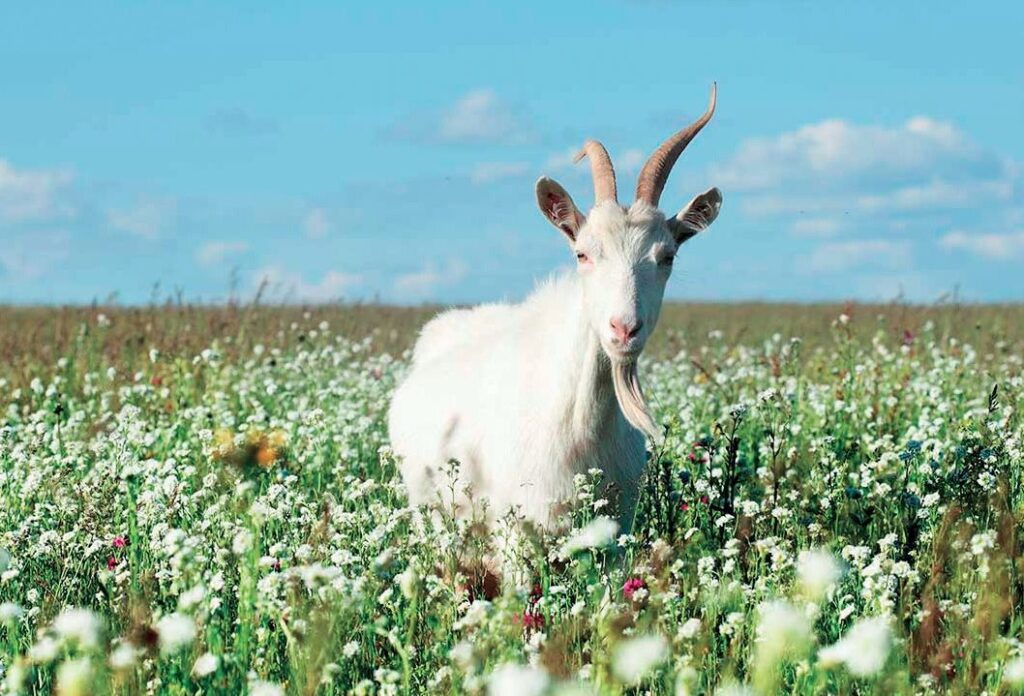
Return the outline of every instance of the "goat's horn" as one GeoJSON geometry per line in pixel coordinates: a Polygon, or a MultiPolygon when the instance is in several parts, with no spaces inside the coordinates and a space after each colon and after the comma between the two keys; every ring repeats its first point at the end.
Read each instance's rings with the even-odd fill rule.
{"type": "Polygon", "coordinates": [[[606,200],[617,201],[617,193],[615,175],[610,157],[604,146],[598,141],[590,139],[586,141],[580,151],[574,158],[574,163],[578,163],[585,156],[589,158],[591,167],[595,196],[595,205],[606,200]]]}
{"type": "Polygon", "coordinates": [[[645,201],[656,208],[672,167],[689,143],[710,120],[715,110],[717,90],[716,84],[713,82],[708,108],[702,116],[690,125],[671,136],[651,155],[639,175],[636,192],[636,199],[645,201]]]}

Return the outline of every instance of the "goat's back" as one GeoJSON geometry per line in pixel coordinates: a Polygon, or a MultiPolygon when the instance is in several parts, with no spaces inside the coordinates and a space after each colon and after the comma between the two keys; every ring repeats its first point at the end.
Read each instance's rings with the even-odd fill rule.
{"type": "Polygon", "coordinates": [[[413,349],[413,364],[421,364],[452,353],[456,349],[466,344],[481,342],[507,324],[509,315],[514,311],[514,307],[502,304],[486,304],[471,308],[451,309],[441,313],[425,324],[413,349]]]}

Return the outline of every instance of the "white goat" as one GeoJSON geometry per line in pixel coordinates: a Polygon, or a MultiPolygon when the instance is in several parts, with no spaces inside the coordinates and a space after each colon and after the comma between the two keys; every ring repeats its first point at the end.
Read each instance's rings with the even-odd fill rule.
{"type": "Polygon", "coordinates": [[[558,504],[572,496],[574,475],[600,468],[624,529],[631,525],[646,457],[643,433],[659,437],[638,384],[637,360],[658,319],[665,289],[679,245],[710,225],[717,215],[723,198],[715,187],[697,196],[675,216],[667,219],[657,206],[672,165],[715,112],[716,91],[713,85],[708,110],[695,122],[669,138],[654,152],[639,175],[635,202],[627,209],[617,203],[615,177],[607,150],[591,139],[576,158],[589,157],[595,192],[595,206],[585,218],[560,184],[543,176],[536,184],[537,201],[544,216],[564,234],[578,261],[575,273],[545,283],[520,305],[493,304],[445,312],[426,324],[414,350],[411,371],[395,393],[389,415],[390,437],[413,505],[449,502],[443,465],[451,459],[460,462],[458,487],[469,485],[475,498],[486,497],[491,518],[512,509],[544,527],[554,527],[562,511],[558,504]]]}

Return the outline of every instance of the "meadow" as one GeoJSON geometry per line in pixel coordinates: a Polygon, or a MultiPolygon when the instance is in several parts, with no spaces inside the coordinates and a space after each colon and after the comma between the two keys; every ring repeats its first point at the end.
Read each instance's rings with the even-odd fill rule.
{"type": "Polygon", "coordinates": [[[0,694],[493,694],[500,696],[615,694],[1019,693],[1024,685],[1024,490],[1024,306],[668,304],[640,371],[666,439],[651,452],[640,509],[630,534],[608,520],[594,475],[581,472],[569,530],[554,539],[509,517],[492,533],[470,519],[415,517],[408,508],[386,433],[386,409],[418,328],[437,308],[194,306],[171,304],[147,307],[0,308],[0,694]],[[515,538],[499,592],[478,569],[495,534],[515,538]]]}

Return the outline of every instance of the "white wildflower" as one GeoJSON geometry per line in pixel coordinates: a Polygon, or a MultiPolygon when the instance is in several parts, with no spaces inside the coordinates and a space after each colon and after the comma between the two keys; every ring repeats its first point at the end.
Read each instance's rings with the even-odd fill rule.
{"type": "Polygon", "coordinates": [[[912,573],[912,568],[908,562],[900,560],[894,563],[891,569],[891,574],[902,579],[908,576],[912,573]]]}
{"type": "Polygon", "coordinates": [[[449,652],[449,657],[458,667],[464,671],[468,671],[473,662],[474,654],[473,646],[469,641],[463,640],[453,646],[449,652]]]}
{"type": "Polygon", "coordinates": [[[987,530],[987,531],[976,533],[971,539],[970,545],[972,554],[978,556],[982,555],[988,550],[994,548],[996,543],[996,534],[994,530],[987,530]]]}
{"type": "Polygon", "coordinates": [[[168,655],[173,654],[188,646],[193,641],[196,631],[195,623],[190,617],[177,613],[173,613],[161,618],[156,625],[160,649],[163,654],[168,655]]]}
{"type": "Polygon", "coordinates": [[[89,610],[76,608],[69,608],[64,611],[54,620],[53,629],[64,641],[75,642],[81,649],[93,649],[98,647],[102,630],[102,624],[98,616],[89,610]]]}
{"type": "Polygon", "coordinates": [[[799,655],[809,647],[813,639],[812,627],[805,614],[790,603],[780,600],[773,600],[761,604],[758,609],[757,641],[759,655],[774,661],[787,656],[799,655]]]}
{"type": "Polygon", "coordinates": [[[680,638],[685,639],[692,639],[698,634],[701,628],[701,620],[697,618],[689,618],[679,628],[677,633],[680,638]]]}
{"type": "Polygon", "coordinates": [[[286,691],[278,684],[265,681],[256,680],[250,683],[248,692],[250,696],[284,696],[286,691]]]}
{"type": "Polygon", "coordinates": [[[694,696],[698,693],[699,681],[699,674],[692,666],[685,666],[677,670],[675,686],[675,696],[694,696]]]}
{"type": "Polygon", "coordinates": [[[745,618],[745,614],[742,612],[731,612],[726,615],[725,619],[719,627],[720,634],[724,636],[729,636],[734,634],[737,628],[741,626],[745,618]]]}
{"type": "Polygon", "coordinates": [[[48,636],[44,636],[29,649],[28,657],[31,661],[38,664],[46,664],[51,662],[56,659],[61,647],[57,642],[48,636]]]}
{"type": "Polygon", "coordinates": [[[469,606],[464,615],[452,625],[455,630],[460,630],[477,626],[483,623],[486,619],[490,611],[492,604],[486,600],[474,600],[469,606]]]}
{"type": "Polygon", "coordinates": [[[20,606],[11,602],[0,603],[0,624],[7,623],[15,621],[21,617],[23,613],[23,611],[20,606]]]}
{"type": "Polygon", "coordinates": [[[714,692],[716,696],[755,696],[756,692],[746,685],[733,681],[729,681],[722,685],[714,692]]]}
{"type": "Polygon", "coordinates": [[[111,652],[109,660],[110,667],[116,671],[121,671],[132,667],[136,662],[138,655],[138,650],[128,642],[121,642],[111,652]]]}
{"type": "Polygon", "coordinates": [[[202,585],[198,585],[181,594],[178,599],[178,606],[180,610],[190,610],[199,604],[205,596],[205,589],[202,585]]]}
{"type": "Polygon", "coordinates": [[[618,523],[607,517],[601,516],[596,518],[584,527],[578,530],[564,543],[559,552],[560,557],[567,558],[579,551],[587,549],[602,548],[612,544],[618,529],[618,523]]]}
{"type": "Polygon", "coordinates": [[[1002,674],[1003,681],[1012,687],[1020,689],[1024,686],[1024,657],[1019,657],[1005,664],[1002,674]]]}
{"type": "Polygon", "coordinates": [[[203,678],[217,671],[220,663],[220,657],[208,652],[196,659],[192,669],[192,675],[197,678],[203,678]]]}
{"type": "Polygon", "coordinates": [[[824,550],[816,549],[801,551],[797,560],[797,577],[801,590],[808,599],[816,602],[826,597],[828,593],[842,577],[842,567],[831,554],[824,550]]]}
{"type": "Polygon", "coordinates": [[[402,594],[407,600],[411,600],[415,596],[419,582],[419,575],[414,565],[410,564],[405,571],[398,575],[396,579],[402,594]]]}
{"type": "Polygon", "coordinates": [[[0,688],[6,688],[7,693],[14,694],[20,693],[24,690],[29,674],[30,667],[20,661],[16,661],[7,668],[3,681],[0,681],[0,688]]]}
{"type": "Polygon", "coordinates": [[[668,642],[662,635],[646,635],[625,640],[616,645],[613,654],[612,667],[615,674],[621,681],[629,685],[635,685],[642,681],[650,672],[667,659],[669,652],[668,642]]]}
{"type": "Polygon", "coordinates": [[[89,696],[95,692],[92,685],[93,677],[93,668],[88,658],[80,658],[66,661],[59,666],[56,676],[56,696],[89,696]]]}
{"type": "Polygon", "coordinates": [[[889,653],[892,639],[889,617],[877,616],[858,621],[841,639],[831,646],[821,649],[818,654],[819,662],[826,667],[842,664],[855,676],[864,677],[876,675],[883,668],[889,653]]]}
{"type": "Polygon", "coordinates": [[[494,670],[488,680],[488,686],[487,693],[491,696],[539,696],[544,693],[551,680],[545,672],[535,667],[515,664],[503,664],[494,670]]]}
{"type": "Polygon", "coordinates": [[[232,550],[237,555],[242,555],[248,551],[252,546],[253,542],[253,537],[252,533],[245,529],[241,529],[235,536],[232,543],[232,550]]]}

